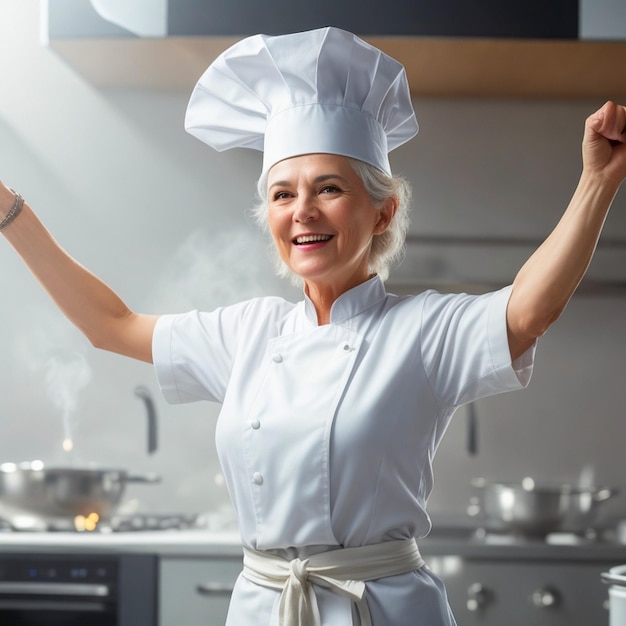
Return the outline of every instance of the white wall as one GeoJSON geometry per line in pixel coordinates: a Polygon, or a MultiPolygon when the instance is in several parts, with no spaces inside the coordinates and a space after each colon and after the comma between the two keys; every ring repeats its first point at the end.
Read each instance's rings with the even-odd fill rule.
{"type": "MultiPolygon", "coordinates": [[[[0,5],[0,178],[20,190],[67,249],[108,282],[136,309],[159,312],[206,308],[263,293],[298,295],[273,277],[264,242],[244,215],[254,198],[254,182],[260,163],[260,155],[244,151],[216,154],[183,132],[182,123],[188,92],[98,91],[39,42],[38,3],[34,0],[4,0],[0,5]]],[[[214,479],[218,472],[212,437],[217,408],[206,403],[172,408],[156,397],[160,418],[160,450],[151,458],[145,452],[145,422],[142,405],[132,391],[141,382],[158,394],[151,367],[95,351],[56,311],[8,247],[0,247],[0,462],[41,458],[47,462],[95,463],[163,474],[162,487],[133,487],[129,495],[144,509],[160,511],[206,511],[227,501],[224,490],[214,479]],[[76,401],[70,415],[76,443],[72,457],[62,451],[63,417],[49,388],[77,378],[81,366],[91,379],[80,389],[67,389],[66,402],[76,401]]],[[[475,475],[514,479],[531,474],[542,480],[576,480],[583,467],[591,465],[600,481],[626,488],[624,453],[626,425],[621,379],[625,371],[625,297],[576,297],[558,323],[541,342],[534,380],[527,391],[491,398],[478,404],[480,453],[470,458],[465,450],[465,417],[461,410],[439,452],[433,512],[463,514],[470,494],[469,479],[475,475]]],[[[415,102],[422,129],[418,138],[392,155],[393,168],[409,177],[415,186],[414,232],[544,236],[563,210],[579,171],[579,145],[584,117],[598,102],[462,102],[427,100],[415,102]]],[[[625,196],[623,191],[607,224],[607,235],[626,237],[625,196]]],[[[626,500],[621,498],[607,512],[626,517],[626,500]]],[[[407,265],[397,275],[421,271],[407,265]]]]}

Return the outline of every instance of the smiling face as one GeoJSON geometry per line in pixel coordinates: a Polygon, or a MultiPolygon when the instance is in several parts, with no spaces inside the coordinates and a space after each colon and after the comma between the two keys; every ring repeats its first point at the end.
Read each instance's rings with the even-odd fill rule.
{"type": "Polygon", "coordinates": [[[361,180],[345,157],[328,154],[310,154],[286,159],[273,166],[268,175],[268,223],[277,250],[281,258],[291,271],[303,278],[309,292],[313,286],[318,291],[330,291],[336,296],[365,281],[369,276],[369,257],[373,235],[383,232],[393,216],[396,204],[387,201],[381,208],[374,206],[361,180]]]}

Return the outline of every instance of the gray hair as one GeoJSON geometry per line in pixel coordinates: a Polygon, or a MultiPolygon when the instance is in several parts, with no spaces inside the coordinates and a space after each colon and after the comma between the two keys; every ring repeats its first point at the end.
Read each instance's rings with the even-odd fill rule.
{"type": "MultiPolygon", "coordinates": [[[[388,278],[390,270],[403,257],[406,238],[410,222],[409,210],[412,191],[409,181],[401,177],[387,175],[375,166],[349,157],[348,161],[361,180],[373,204],[380,208],[388,197],[396,197],[398,201],[397,210],[387,229],[379,235],[374,235],[369,260],[369,272],[378,274],[383,281],[388,278]]],[[[269,234],[267,190],[268,176],[267,172],[258,179],[257,186],[258,203],[252,208],[252,217],[264,232],[269,234]]],[[[280,258],[273,244],[272,248],[276,271],[279,276],[289,278],[296,285],[302,285],[301,278],[293,273],[280,258]]]]}

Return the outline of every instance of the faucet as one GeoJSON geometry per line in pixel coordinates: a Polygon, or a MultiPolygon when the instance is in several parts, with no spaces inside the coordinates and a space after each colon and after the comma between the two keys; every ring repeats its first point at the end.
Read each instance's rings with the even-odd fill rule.
{"type": "Polygon", "coordinates": [[[148,454],[153,454],[157,449],[157,418],[155,406],[149,389],[143,385],[138,385],[134,391],[135,395],[143,401],[145,405],[147,416],[147,450],[148,454]]]}

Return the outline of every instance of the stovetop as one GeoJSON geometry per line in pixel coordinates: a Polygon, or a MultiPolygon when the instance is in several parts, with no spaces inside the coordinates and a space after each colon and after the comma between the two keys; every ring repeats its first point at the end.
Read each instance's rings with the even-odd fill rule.
{"type": "Polygon", "coordinates": [[[31,527],[15,528],[7,521],[0,517],[0,532],[5,533],[36,532],[96,532],[100,533],[123,532],[134,532],[164,530],[181,530],[191,528],[202,528],[206,527],[200,515],[180,514],[156,514],[142,514],[117,516],[106,522],[91,521],[87,518],[77,518],[73,520],[62,520],[52,521],[45,525],[35,524],[31,527]]]}
{"type": "Polygon", "coordinates": [[[163,556],[183,557],[188,555],[205,556],[239,556],[241,552],[241,539],[237,527],[220,512],[197,514],[143,513],[117,515],[105,523],[85,524],[80,521],[60,520],[43,529],[40,525],[17,530],[4,520],[0,519],[0,552],[42,553],[53,553],[58,551],[77,552],[154,553],[163,556]]]}
{"type": "Polygon", "coordinates": [[[179,514],[137,513],[139,514],[117,515],[106,521],[101,521],[96,518],[77,516],[73,519],[62,519],[52,520],[44,524],[38,521],[16,528],[6,520],[0,517],[0,533],[38,532],[92,532],[99,533],[132,532],[196,529],[206,529],[211,527],[210,521],[205,514],[179,514]]]}
{"type": "Polygon", "coordinates": [[[71,553],[150,553],[165,557],[178,557],[193,556],[197,557],[232,556],[240,557],[242,550],[239,530],[227,529],[213,529],[196,523],[190,524],[188,516],[182,516],[183,525],[178,517],[151,515],[143,519],[137,518],[120,520],[115,529],[105,526],[96,530],[79,532],[75,530],[25,531],[6,530],[0,533],[0,553],[71,553]]]}
{"type": "Polygon", "coordinates": [[[165,512],[119,511],[109,519],[100,519],[97,514],[91,514],[86,517],[81,515],[43,518],[42,516],[26,514],[15,514],[11,519],[0,516],[0,536],[7,533],[62,532],[93,533],[104,534],[126,532],[148,532],[199,529],[214,532],[238,530],[237,522],[231,508],[226,506],[200,513],[165,512]]]}

